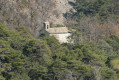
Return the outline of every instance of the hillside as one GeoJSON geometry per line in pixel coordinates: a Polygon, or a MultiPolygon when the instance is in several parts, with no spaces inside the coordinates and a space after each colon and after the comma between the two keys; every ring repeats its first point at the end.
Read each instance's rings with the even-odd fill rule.
{"type": "Polygon", "coordinates": [[[61,45],[56,38],[52,36],[46,37],[42,39],[35,39],[29,32],[26,28],[22,27],[18,27],[14,30],[9,30],[7,27],[0,23],[0,80],[118,80],[119,78],[119,37],[113,35],[106,39],[107,40],[102,40],[96,43],[94,43],[87,41],[81,41],[76,44],[72,45],[73,44],[66,44],[66,43],[61,45]]]}
{"type": "MultiPolygon", "coordinates": [[[[119,0],[0,0],[0,80],[119,80],[119,0]],[[44,21],[48,21],[50,22],[51,27],[58,27],[57,29],[62,26],[68,26],[62,29],[68,28],[66,32],[62,32],[63,30],[61,29],[62,34],[68,32],[72,35],[67,38],[72,43],[63,43],[61,44],[55,36],[50,36],[45,34],[46,31],[42,31],[44,21]],[[40,35],[38,31],[45,32],[40,35]]],[[[49,27],[49,23],[47,22],[46,29],[47,31],[49,27]]],[[[52,30],[56,31],[56,29],[52,30]]]]}
{"type": "Polygon", "coordinates": [[[39,30],[43,27],[43,23],[46,21],[48,21],[52,23],[53,21],[53,24],[59,24],[64,25],[64,21],[65,23],[66,21],[64,14],[72,8],[72,6],[68,3],[73,1],[75,0],[1,0],[0,3],[0,22],[1,22],[8,26],[8,27],[14,29],[12,28],[20,26],[27,27],[31,32],[35,33],[35,36],[38,36],[39,34],[39,30]]]}

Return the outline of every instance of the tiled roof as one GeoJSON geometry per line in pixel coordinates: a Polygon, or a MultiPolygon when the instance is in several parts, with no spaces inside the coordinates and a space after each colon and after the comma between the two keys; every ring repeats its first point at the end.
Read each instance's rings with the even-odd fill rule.
{"type": "Polygon", "coordinates": [[[52,33],[65,33],[70,32],[67,27],[57,27],[53,28],[50,28],[46,30],[47,32],[52,33]]]}

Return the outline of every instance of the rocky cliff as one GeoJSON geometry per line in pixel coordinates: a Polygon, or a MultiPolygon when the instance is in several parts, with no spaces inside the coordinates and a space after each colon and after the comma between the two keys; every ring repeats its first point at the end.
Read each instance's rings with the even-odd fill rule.
{"type": "Polygon", "coordinates": [[[34,35],[38,37],[39,33],[39,31],[43,26],[43,22],[48,21],[54,24],[58,24],[65,25],[64,23],[66,22],[65,13],[69,11],[72,7],[72,5],[68,3],[74,2],[74,0],[0,0],[0,22],[1,22],[7,26],[9,26],[9,28],[13,29],[15,27],[21,26],[26,27],[32,32],[36,34],[34,35]]]}

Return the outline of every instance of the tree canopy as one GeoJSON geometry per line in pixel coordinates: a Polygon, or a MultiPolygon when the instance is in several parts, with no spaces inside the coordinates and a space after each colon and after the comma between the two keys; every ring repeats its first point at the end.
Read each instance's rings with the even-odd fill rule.
{"type": "Polygon", "coordinates": [[[49,36],[45,37],[42,39],[35,39],[27,29],[22,27],[18,27],[14,30],[10,30],[5,26],[1,23],[0,24],[0,80],[74,80],[78,79],[89,80],[101,79],[102,80],[118,80],[119,78],[119,74],[118,72],[119,68],[118,64],[119,58],[118,54],[119,52],[119,37],[112,35],[106,39],[102,40],[97,43],[93,43],[88,41],[82,40],[84,41],[77,41],[76,44],[68,44],[70,43],[60,44],[56,38],[52,36],[49,36]]]}

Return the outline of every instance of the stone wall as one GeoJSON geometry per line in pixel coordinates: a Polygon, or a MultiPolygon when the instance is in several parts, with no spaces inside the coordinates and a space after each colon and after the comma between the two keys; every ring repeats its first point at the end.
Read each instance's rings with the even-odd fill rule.
{"type": "Polygon", "coordinates": [[[53,36],[57,38],[55,39],[58,39],[60,43],[68,43],[69,41],[68,37],[71,36],[71,33],[61,33],[59,34],[50,34],[50,36],[53,36]]]}

